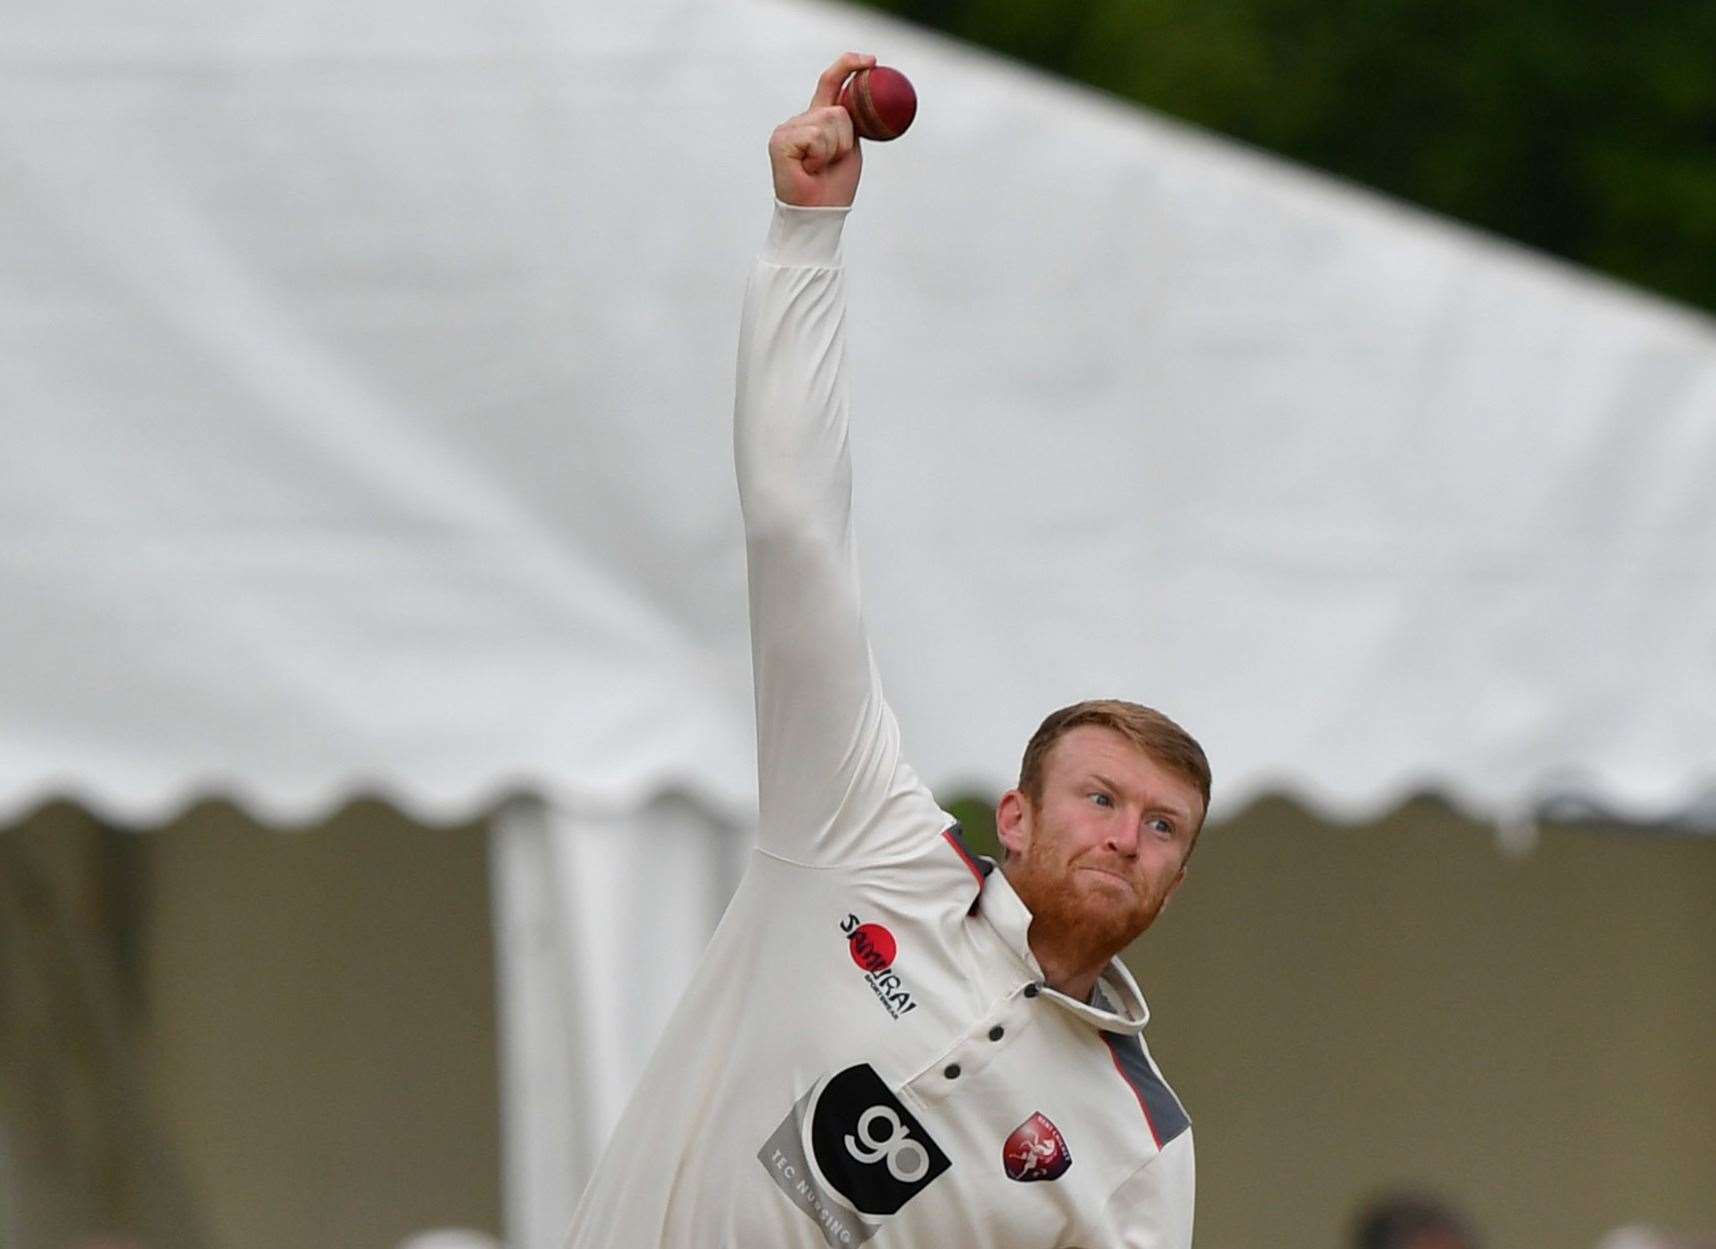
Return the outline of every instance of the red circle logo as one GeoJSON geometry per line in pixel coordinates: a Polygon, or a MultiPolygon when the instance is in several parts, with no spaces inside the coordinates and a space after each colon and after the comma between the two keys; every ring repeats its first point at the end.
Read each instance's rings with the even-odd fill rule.
{"type": "Polygon", "coordinates": [[[873,973],[885,970],[892,965],[897,951],[895,938],[888,929],[878,924],[867,923],[858,927],[849,937],[849,949],[854,962],[863,970],[873,973]]]}

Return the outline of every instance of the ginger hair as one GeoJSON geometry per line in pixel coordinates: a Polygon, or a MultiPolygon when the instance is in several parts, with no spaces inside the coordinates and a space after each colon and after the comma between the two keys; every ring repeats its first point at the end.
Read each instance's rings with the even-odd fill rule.
{"type": "Polygon", "coordinates": [[[1057,740],[1074,728],[1090,725],[1111,729],[1128,739],[1140,752],[1197,788],[1207,814],[1211,791],[1211,771],[1206,755],[1198,742],[1170,718],[1155,709],[1115,698],[1083,701],[1049,713],[1030,740],[1023,755],[1018,786],[1035,808],[1041,804],[1047,756],[1057,740]]]}

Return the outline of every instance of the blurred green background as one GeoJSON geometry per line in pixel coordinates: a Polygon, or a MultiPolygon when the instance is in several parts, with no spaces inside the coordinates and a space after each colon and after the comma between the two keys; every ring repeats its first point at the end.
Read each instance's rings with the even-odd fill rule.
{"type": "Polygon", "coordinates": [[[1675,0],[1649,5],[1554,2],[1516,5],[1448,0],[1090,0],[1075,4],[1020,0],[860,0],[870,6],[1450,216],[1712,312],[1716,304],[1716,3],[1675,0]]]}

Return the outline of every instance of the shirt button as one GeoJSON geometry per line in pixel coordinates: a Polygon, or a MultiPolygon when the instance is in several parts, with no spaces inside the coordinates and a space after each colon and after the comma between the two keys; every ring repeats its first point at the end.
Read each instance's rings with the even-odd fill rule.
{"type": "Polygon", "coordinates": [[[1025,998],[1033,998],[1037,996],[1039,991],[1038,985],[1034,982],[1026,985],[1023,991],[1025,998]]]}
{"type": "Polygon", "coordinates": [[[944,1069],[944,1076],[950,1080],[958,1078],[961,1072],[960,1066],[956,1063],[950,1064],[944,1069]]]}
{"type": "Polygon", "coordinates": [[[1004,1036],[1004,1027],[997,1025],[990,1029],[988,1036],[991,1041],[999,1041],[1004,1036]]]}

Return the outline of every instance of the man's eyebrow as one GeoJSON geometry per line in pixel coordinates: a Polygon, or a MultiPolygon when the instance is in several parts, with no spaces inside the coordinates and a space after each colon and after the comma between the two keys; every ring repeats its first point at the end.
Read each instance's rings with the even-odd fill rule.
{"type": "MultiPolygon", "coordinates": [[[[1177,806],[1169,804],[1156,804],[1148,809],[1154,813],[1166,814],[1183,823],[1190,823],[1191,817],[1189,812],[1177,806]]],[[[1088,774],[1092,780],[1117,793],[1128,793],[1126,789],[1100,772],[1093,771],[1088,774]]]]}

